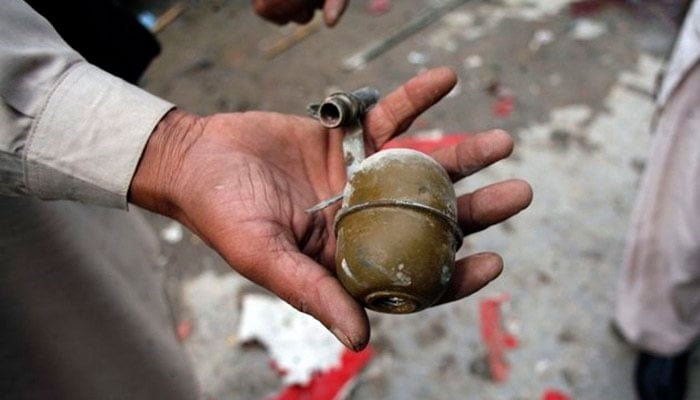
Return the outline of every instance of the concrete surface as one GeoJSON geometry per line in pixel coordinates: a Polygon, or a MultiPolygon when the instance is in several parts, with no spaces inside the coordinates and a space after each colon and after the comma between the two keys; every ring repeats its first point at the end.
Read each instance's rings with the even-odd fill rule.
{"type": "MultiPolygon", "coordinates": [[[[371,83],[385,93],[425,67],[449,64],[460,75],[460,84],[453,94],[417,121],[411,132],[437,128],[449,132],[472,132],[496,127],[508,129],[516,139],[516,151],[510,159],[460,182],[457,190],[462,192],[506,178],[521,177],[531,182],[536,196],[531,208],[511,221],[467,238],[462,253],[492,250],[503,254],[507,269],[497,281],[470,299],[409,316],[371,315],[376,358],[362,374],[351,399],[540,399],[547,388],[557,389],[576,399],[634,399],[631,382],[634,352],[612,334],[609,325],[614,303],[615,283],[631,207],[647,153],[656,82],[673,39],[675,26],[656,2],[636,2],[634,7],[609,6],[586,16],[571,15],[571,0],[536,0],[470,1],[353,74],[342,71],[341,61],[376,38],[384,37],[420,12],[431,1],[393,2],[391,11],[381,16],[369,16],[365,1],[354,1],[338,28],[320,31],[272,60],[265,60],[262,50],[296,28],[269,25],[254,17],[247,1],[193,1],[186,12],[158,36],[165,48],[142,82],[146,88],[192,111],[203,113],[257,109],[302,114],[307,103],[335,87],[351,89],[371,83]],[[485,377],[483,361],[486,350],[479,335],[478,300],[506,292],[512,297],[504,309],[504,325],[521,340],[518,348],[506,353],[512,370],[506,382],[496,383],[485,377]],[[492,110],[499,94],[514,95],[514,110],[508,117],[497,117],[492,110]]],[[[179,239],[176,226],[155,215],[151,218],[157,229],[169,228],[162,261],[170,268],[169,292],[177,319],[192,322],[192,334],[184,341],[207,395],[210,399],[259,399],[279,391],[281,379],[270,369],[264,348],[241,345],[235,338],[242,294],[259,290],[227,267],[220,258],[188,231],[179,239]]],[[[689,398],[700,398],[694,388],[689,398]]]]}

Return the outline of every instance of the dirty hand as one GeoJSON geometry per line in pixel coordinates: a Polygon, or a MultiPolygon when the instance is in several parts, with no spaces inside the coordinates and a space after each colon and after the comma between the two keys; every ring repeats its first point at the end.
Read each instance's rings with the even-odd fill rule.
{"type": "MultiPolygon", "coordinates": [[[[363,348],[369,340],[369,326],[366,311],[343,288],[334,274],[334,252],[333,217],[338,205],[310,216],[305,209],[342,191],[346,180],[341,148],[342,131],[323,129],[317,121],[305,117],[258,112],[223,114],[200,118],[175,109],[162,120],[150,138],[131,185],[130,199],[133,203],[179,220],[220,253],[227,262],[243,275],[273,292],[296,308],[317,318],[347,346],[356,350],[363,348]]],[[[368,114],[365,121],[369,150],[374,151],[391,138],[407,129],[415,118],[449,92],[456,82],[455,74],[448,68],[437,68],[415,77],[380,101],[368,114]]],[[[479,189],[458,198],[458,222],[466,235],[511,217],[529,205],[532,197],[530,186],[525,181],[511,180],[479,189]]],[[[501,130],[467,135],[458,145],[436,151],[432,156],[443,165],[455,181],[508,156],[514,146],[511,138],[501,130]]],[[[497,277],[502,269],[502,259],[496,254],[483,252],[457,261],[451,283],[440,303],[456,300],[475,292],[497,277]]]]}
{"type": "Polygon", "coordinates": [[[348,3],[348,0],[252,0],[253,8],[257,14],[266,19],[278,24],[285,24],[291,21],[298,23],[308,23],[313,17],[316,9],[323,9],[324,19],[325,23],[329,26],[334,26],[342,15],[348,3]]]}

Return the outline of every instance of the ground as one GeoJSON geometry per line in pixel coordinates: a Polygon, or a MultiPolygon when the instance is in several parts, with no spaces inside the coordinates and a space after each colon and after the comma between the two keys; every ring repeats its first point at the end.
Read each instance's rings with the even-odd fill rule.
{"type": "MultiPolygon", "coordinates": [[[[510,221],[466,239],[461,254],[489,250],[501,253],[507,268],[498,280],[469,299],[404,317],[371,313],[375,358],[359,378],[351,399],[540,399],[547,388],[556,389],[576,399],[634,399],[631,381],[634,351],[615,336],[610,327],[616,292],[615,288],[629,216],[648,150],[656,84],[677,29],[666,2],[586,2],[601,7],[573,7],[571,0],[467,0],[417,34],[406,39],[359,70],[345,72],[342,61],[374,41],[386,37],[438,1],[392,2],[391,10],[378,16],[367,11],[368,0],[354,0],[340,24],[331,30],[322,27],[294,46],[272,58],[266,56],[271,46],[294,31],[295,26],[277,27],[256,18],[248,1],[191,1],[181,16],[157,35],[164,49],[143,78],[142,86],[186,109],[201,114],[255,110],[303,114],[307,103],[318,99],[335,88],[352,89],[371,84],[384,94],[426,67],[448,65],[460,76],[460,84],[449,96],[417,121],[408,134],[437,130],[448,133],[504,128],[516,139],[514,156],[457,184],[460,193],[506,178],[521,177],[531,182],[535,194],[533,206],[510,221]],[[502,309],[504,327],[519,339],[518,347],[505,353],[511,372],[503,382],[493,382],[485,365],[486,348],[480,334],[479,304],[482,300],[505,293],[511,297],[502,309]]],[[[236,338],[242,295],[257,290],[189,232],[178,238],[180,227],[160,217],[150,216],[155,227],[163,233],[163,261],[169,272],[168,293],[173,305],[174,325],[186,320],[193,328],[184,342],[209,399],[261,399],[280,390],[281,380],[269,367],[267,352],[259,346],[243,346],[236,338]]]]}

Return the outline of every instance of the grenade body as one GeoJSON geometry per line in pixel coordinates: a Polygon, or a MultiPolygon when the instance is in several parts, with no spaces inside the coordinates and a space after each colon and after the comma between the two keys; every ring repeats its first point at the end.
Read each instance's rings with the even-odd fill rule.
{"type": "Polygon", "coordinates": [[[346,187],[343,206],[336,218],[335,229],[337,237],[336,264],[337,275],[348,292],[365,306],[376,311],[394,313],[410,313],[429,307],[444,293],[453,272],[456,251],[462,243],[462,235],[456,223],[456,197],[451,181],[442,167],[431,158],[417,151],[405,149],[393,149],[379,152],[364,160],[346,187]]]}

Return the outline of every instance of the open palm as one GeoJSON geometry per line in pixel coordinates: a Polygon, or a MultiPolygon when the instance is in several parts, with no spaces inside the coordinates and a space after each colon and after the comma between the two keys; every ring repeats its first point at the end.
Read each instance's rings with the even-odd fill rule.
{"type": "MultiPolygon", "coordinates": [[[[272,113],[251,112],[217,115],[197,119],[177,143],[166,146],[148,146],[132,186],[132,200],[139,205],[139,189],[149,185],[138,180],[141,169],[155,162],[160,173],[144,171],[145,177],[168,182],[166,209],[146,200],[142,205],[180,220],[220,253],[232,267],[251,280],[272,291],[295,307],[316,317],[347,346],[356,349],[364,347],[369,337],[369,326],[365,310],[342,287],[333,272],[335,242],[332,227],[336,206],[315,214],[304,212],[311,206],[342,191],[346,177],[341,148],[342,132],[323,128],[310,118],[272,113]],[[177,155],[166,169],[158,158],[164,147],[177,155]]],[[[383,99],[367,115],[365,121],[367,150],[371,153],[391,138],[405,130],[417,116],[449,92],[456,82],[455,74],[447,68],[437,68],[417,76],[383,99]]],[[[516,214],[530,203],[532,195],[529,184],[513,179],[478,190],[458,198],[459,223],[465,234],[473,233],[516,214]]],[[[438,150],[432,156],[457,180],[509,155],[513,145],[509,136],[500,130],[464,136],[464,141],[453,147],[438,150]]],[[[461,298],[479,289],[496,277],[502,269],[501,257],[491,252],[471,256],[457,262],[451,283],[440,303],[461,298]]]]}

